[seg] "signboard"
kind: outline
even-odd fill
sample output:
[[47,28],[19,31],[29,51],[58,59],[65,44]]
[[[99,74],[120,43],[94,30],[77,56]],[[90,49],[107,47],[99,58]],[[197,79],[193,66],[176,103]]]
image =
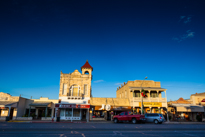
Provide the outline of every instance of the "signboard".
[[204,99],[200,102],[205,102],[205,99]]
[[90,108],[90,105],[80,104],[55,104],[55,107],[58,108]]
[[[144,107],[162,107],[162,103],[158,102],[143,102]],[[139,106],[141,106],[141,102],[139,102]]]

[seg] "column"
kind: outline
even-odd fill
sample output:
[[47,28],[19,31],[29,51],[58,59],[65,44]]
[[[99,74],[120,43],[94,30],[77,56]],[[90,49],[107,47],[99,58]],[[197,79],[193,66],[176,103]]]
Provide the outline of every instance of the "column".
[[157,95],[158,101],[159,103],[159,90],[157,90]]
[[165,93],[166,103],[167,115],[167,122],[169,122],[168,109],[167,101],[166,90],[164,91]]
[[148,107],[150,108],[150,113],[152,113],[152,107]]
[[36,112],[35,113],[37,119],[38,116],[38,109],[36,107]]
[[28,117],[30,117],[31,105],[29,108],[29,112]]
[[47,108],[46,106],[45,113],[45,119],[47,116]]
[[150,97],[151,95],[150,94],[151,90],[148,90],[149,93],[148,96],[149,94],[148,98],[149,102],[151,102]]
[[72,109],[72,114],[71,121],[72,123],[73,115],[73,107]]
[[86,116],[87,122],[89,122],[89,109],[87,109]]
[[161,109],[162,108],[158,107],[159,112],[161,115]]
[[10,112],[11,108],[9,105],[8,117],[10,116]]
[[51,118],[53,118],[54,107],[53,109],[52,107],[51,114]]

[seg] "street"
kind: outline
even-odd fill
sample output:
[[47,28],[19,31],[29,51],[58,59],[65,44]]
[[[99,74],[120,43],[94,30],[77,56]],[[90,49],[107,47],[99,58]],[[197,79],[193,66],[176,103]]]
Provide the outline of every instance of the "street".
[[7,137],[28,137],[26,136],[33,137],[39,136],[44,137],[65,137],[69,136],[82,137],[92,137],[99,136],[97,137],[114,136],[148,136],[161,137],[165,136],[169,137],[176,136],[174,137],[181,136],[191,136],[200,137],[205,136],[205,124],[170,124],[142,124],[120,123],[116,123],[118,124],[110,123],[0,123],[0,136],[2,137],[6,136]]

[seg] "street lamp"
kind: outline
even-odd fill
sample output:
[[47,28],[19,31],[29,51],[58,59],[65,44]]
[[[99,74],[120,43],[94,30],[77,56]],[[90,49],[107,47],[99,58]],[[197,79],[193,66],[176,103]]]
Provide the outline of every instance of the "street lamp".
[[[143,96],[141,94],[142,99],[141,100],[141,115],[143,115]],[[142,85],[145,79],[147,79],[147,78],[146,76],[142,82],[140,89],[141,93],[142,91]]]

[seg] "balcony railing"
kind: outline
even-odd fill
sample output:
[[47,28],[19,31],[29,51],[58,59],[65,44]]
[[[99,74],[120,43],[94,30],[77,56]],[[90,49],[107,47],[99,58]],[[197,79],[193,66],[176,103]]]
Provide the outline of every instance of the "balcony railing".
[[[143,102],[166,102],[166,98],[161,98],[157,97],[155,98],[149,97],[151,98],[146,97],[148,98],[143,98]],[[134,97],[134,103],[135,102],[141,102],[142,98],[140,97]],[[132,102],[133,98],[131,98],[131,100]]]
[[84,94],[82,93],[80,93],[76,96],[71,96],[68,94],[67,93],[68,99],[84,99]]

